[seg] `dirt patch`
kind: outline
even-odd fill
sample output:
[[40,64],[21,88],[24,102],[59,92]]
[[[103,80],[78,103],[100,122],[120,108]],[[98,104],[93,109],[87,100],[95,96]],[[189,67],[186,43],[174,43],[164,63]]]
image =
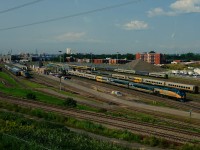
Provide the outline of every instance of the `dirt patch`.
[[131,61],[131,62],[124,65],[121,65],[119,68],[125,69],[129,69],[137,71],[141,71],[154,72],[162,72],[166,71],[166,70],[162,68],[148,63],[141,60],[135,60]]

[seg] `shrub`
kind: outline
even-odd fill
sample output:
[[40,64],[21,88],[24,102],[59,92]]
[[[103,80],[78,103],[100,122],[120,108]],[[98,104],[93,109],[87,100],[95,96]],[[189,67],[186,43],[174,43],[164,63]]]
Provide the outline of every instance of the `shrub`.
[[106,113],[107,111],[107,109],[103,108],[102,108],[97,111],[101,113]]
[[36,95],[33,93],[28,93],[26,96],[27,100],[28,99],[36,100]]
[[77,106],[77,102],[72,98],[66,98],[66,99],[63,103],[64,106],[71,107],[76,107]]

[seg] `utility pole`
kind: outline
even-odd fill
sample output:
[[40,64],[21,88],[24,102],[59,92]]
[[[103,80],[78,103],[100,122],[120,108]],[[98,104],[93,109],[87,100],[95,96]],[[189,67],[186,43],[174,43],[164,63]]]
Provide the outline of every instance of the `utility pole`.
[[90,58],[91,66],[90,65],[91,68],[91,72],[92,70],[92,53],[90,53],[91,55],[91,60]]
[[60,64],[61,62],[61,52],[63,51],[59,51],[60,53]]
[[90,62],[92,63],[92,52],[91,54],[90,52],[91,56]]
[[60,92],[62,90],[61,83],[61,75],[60,78]]
[[117,52],[117,59],[116,64],[118,64],[118,56],[119,52]]
[[[61,74],[60,77],[60,92],[62,88],[61,87]],[[63,51],[59,51],[60,53],[60,65],[61,63],[61,52]]]

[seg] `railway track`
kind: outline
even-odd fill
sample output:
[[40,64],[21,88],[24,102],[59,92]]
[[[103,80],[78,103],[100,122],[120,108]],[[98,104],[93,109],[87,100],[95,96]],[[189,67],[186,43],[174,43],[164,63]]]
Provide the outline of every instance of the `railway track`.
[[38,108],[42,109],[46,111],[55,112],[67,116],[75,117],[81,119],[88,120],[108,125],[113,127],[125,129],[129,130],[135,133],[144,135],[145,136],[154,136],[167,139],[167,140],[179,143],[193,142],[194,141],[199,142],[200,140],[200,135],[197,133],[182,130],[166,127],[159,126],[147,123],[143,123],[123,118],[117,117],[108,116],[103,114],[85,111],[73,109],[65,109],[62,107],[46,104],[39,102],[32,101],[20,99],[18,98],[14,98],[6,95],[6,96],[1,95],[1,100],[5,100],[12,103],[23,106],[26,106],[34,108]]
[[[139,95],[140,98],[143,99],[147,100],[151,102],[162,102],[170,106],[180,109],[189,111],[190,110],[194,111],[195,112],[200,113],[200,105],[199,103],[189,102],[182,103],[174,100],[162,97],[159,97],[151,94],[151,96],[149,96],[149,94],[142,92],[129,89],[112,85],[98,82],[83,78],[78,77],[74,77],[74,79],[78,80],[79,84],[87,85],[88,87],[88,83],[98,85],[105,88],[109,88],[115,90],[123,92],[121,93],[126,93],[128,95],[132,95],[134,98],[137,95]],[[82,81],[84,82],[81,82]]]
[[[188,127],[186,126],[191,126],[195,128],[200,126],[200,122],[196,120],[197,121],[193,120],[191,125],[191,123],[184,122],[188,120],[185,120],[180,118],[176,118],[175,120],[170,117],[166,114],[156,112],[145,109],[141,109],[136,107],[123,107],[124,105],[123,103],[119,103],[115,102],[117,103],[112,103],[117,106],[118,106],[116,110],[116,107],[113,109],[112,110],[107,108],[106,109],[114,112],[118,112],[118,110],[122,105],[123,109],[127,109],[129,111],[143,113],[153,115],[155,117],[165,121],[170,122],[179,126],[185,126],[186,129]],[[53,84],[53,86],[58,85],[58,82],[54,80],[49,79],[42,76],[37,76],[37,79],[43,84],[48,82],[49,83]],[[94,98],[97,100],[99,100],[105,102],[109,104],[110,102],[109,100],[103,99],[104,100],[97,98],[99,97],[91,96],[91,95],[87,97]],[[77,93],[81,94],[79,89],[73,89],[72,91],[75,93]],[[78,80],[79,84],[81,84],[81,81],[83,80]],[[87,79],[87,87],[89,87],[88,81]],[[68,87],[68,89],[71,89],[71,87]],[[36,82],[35,80],[34,82]],[[100,84],[102,84],[101,82]],[[84,104],[83,102],[82,104]],[[88,105],[87,103],[86,105]],[[94,107],[93,105],[92,107]],[[100,106],[99,108],[101,108]]]

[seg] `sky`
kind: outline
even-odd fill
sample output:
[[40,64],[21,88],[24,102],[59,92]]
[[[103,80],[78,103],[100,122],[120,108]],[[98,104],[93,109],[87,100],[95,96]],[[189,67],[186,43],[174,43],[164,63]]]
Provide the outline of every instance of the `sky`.
[[17,54],[22,52],[35,53],[46,53],[55,54],[59,51],[66,52],[66,48],[71,48],[73,53],[113,54],[118,53],[124,54],[129,53],[134,54],[138,52],[144,52],[155,51],[159,53],[170,54],[180,54],[189,52],[200,53],[200,0],[0,0],[0,54],[6,54],[12,50],[12,54]]

